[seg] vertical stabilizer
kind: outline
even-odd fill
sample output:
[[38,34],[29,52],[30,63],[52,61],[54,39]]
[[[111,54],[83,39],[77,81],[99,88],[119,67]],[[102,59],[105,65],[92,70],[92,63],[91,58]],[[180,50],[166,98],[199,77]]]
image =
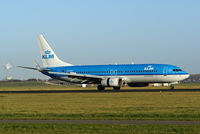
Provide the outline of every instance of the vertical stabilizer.
[[44,67],[51,67],[66,66],[72,66],[72,64],[67,63],[60,60],[56,55],[52,49],[49,45],[48,43],[43,36],[43,35],[40,34],[38,37],[39,44],[40,50],[42,61]]

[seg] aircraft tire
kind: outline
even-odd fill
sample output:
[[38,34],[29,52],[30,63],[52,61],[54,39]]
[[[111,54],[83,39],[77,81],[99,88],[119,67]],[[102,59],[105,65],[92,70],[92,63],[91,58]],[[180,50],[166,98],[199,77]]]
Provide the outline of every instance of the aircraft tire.
[[98,85],[97,89],[98,87],[98,91],[102,91],[105,90],[105,87],[101,85]]
[[120,87],[113,87],[114,90],[120,90]]
[[174,91],[172,90],[174,90],[174,86],[172,84],[170,87],[170,90]]

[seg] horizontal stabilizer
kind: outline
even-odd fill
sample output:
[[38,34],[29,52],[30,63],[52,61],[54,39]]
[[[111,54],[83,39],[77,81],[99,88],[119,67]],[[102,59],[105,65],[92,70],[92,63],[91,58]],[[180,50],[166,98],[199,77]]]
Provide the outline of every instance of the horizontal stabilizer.
[[43,72],[46,72],[51,70],[49,69],[44,69],[38,68],[28,67],[20,66],[16,66],[18,67],[27,69],[36,70]]
[[37,70],[39,69],[31,67],[18,66],[17,67],[28,69]]

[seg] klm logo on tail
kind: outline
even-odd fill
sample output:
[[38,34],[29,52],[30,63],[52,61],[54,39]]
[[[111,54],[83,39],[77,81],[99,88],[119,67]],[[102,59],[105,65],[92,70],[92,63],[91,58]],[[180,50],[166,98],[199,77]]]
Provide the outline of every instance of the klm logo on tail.
[[46,50],[44,55],[42,55],[42,59],[53,59],[54,58],[54,54],[51,54],[51,51],[47,50]]

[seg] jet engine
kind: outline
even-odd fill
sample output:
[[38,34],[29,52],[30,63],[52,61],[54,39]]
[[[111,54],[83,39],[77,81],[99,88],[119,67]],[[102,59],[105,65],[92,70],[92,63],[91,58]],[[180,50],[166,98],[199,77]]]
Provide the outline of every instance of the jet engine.
[[106,78],[108,79],[104,79],[101,81],[101,85],[105,87],[119,87],[123,86],[123,80],[120,78]]

